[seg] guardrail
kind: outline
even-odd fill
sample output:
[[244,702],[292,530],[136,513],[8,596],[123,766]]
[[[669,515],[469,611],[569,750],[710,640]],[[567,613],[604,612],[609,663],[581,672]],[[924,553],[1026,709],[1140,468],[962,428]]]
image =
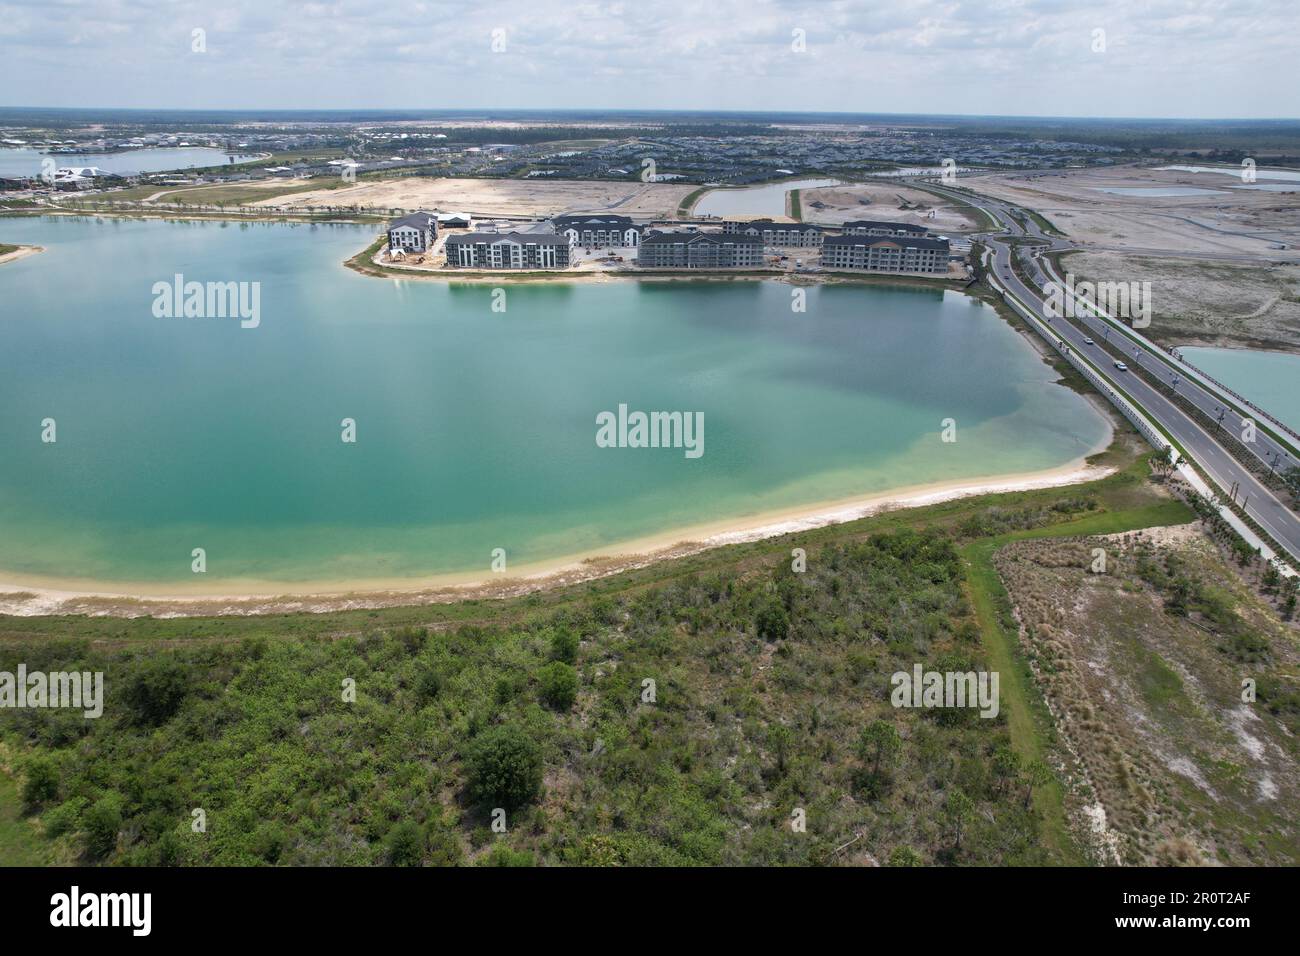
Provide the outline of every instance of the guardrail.
[[1095,371],[1087,361],[1062,340],[997,279],[996,274],[986,266],[986,273],[995,289],[1001,293],[1004,300],[1033,326],[1043,338],[1121,412],[1153,447],[1166,454],[1174,446],[1146,416],[1110,383]]
[[1271,414],[1195,365],[1175,352],[1174,356],[1179,363],[1194,372],[1197,376],[1214,385],[1217,389],[1233,398],[1244,406],[1255,412],[1292,438],[1300,442],[1300,433],[1280,421]]
[[1178,448],[1131,402],[1095,370],[1048,326],[996,278],[995,271],[985,268],[992,287],[1002,295],[1003,300],[1017,312],[1120,412],[1157,451],[1169,455],[1171,462],[1195,492],[1205,499],[1239,536],[1260,554],[1262,558],[1286,577],[1297,574],[1281,556],[1218,498],[1213,489],[1193,468],[1189,459],[1180,455]]
[[[1130,326],[1112,316],[1095,303],[1070,290],[1071,297],[1077,305],[1086,309],[1172,368],[1191,372],[1190,377],[1198,380],[1212,391],[1217,391],[1221,400],[1231,398],[1241,405],[1255,412],[1295,442],[1293,450],[1300,451],[1300,434],[1266,411],[1209,375],[1171,350],[1164,349]],[[1052,261],[1043,256],[1040,260],[1049,276],[1063,290],[1067,289]]]

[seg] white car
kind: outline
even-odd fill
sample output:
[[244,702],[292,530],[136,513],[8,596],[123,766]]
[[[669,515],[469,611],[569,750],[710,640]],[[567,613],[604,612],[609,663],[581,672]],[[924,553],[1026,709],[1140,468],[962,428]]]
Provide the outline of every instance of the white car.
[[1114,362],[1114,367],[1121,372],[1129,370],[1126,364],[1119,361]]
[[1087,345],[1095,345],[1094,340],[1087,336],[1083,342]]

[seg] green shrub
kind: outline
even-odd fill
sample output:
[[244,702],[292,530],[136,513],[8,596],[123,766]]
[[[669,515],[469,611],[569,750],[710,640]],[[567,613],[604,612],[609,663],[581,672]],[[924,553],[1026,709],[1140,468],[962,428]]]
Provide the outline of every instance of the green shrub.
[[413,867],[421,864],[425,848],[425,835],[421,828],[413,821],[403,820],[392,827],[387,838],[387,859],[392,866]]
[[88,804],[86,798],[77,796],[70,799],[50,810],[43,816],[44,830],[50,837],[57,837],[65,833],[74,832],[80,828],[82,816]]
[[100,799],[84,813],[83,824],[86,834],[86,849],[93,858],[100,859],[110,854],[116,846],[117,836],[123,821],[123,799],[118,793],[109,793]]
[[891,853],[888,859],[888,865],[895,867],[919,867],[923,865],[922,859],[918,853],[909,846],[898,846]]
[[24,783],[21,795],[26,812],[31,812],[57,796],[59,783],[57,770],[52,760],[37,756],[27,763]]
[[535,867],[535,860],[531,853],[524,851],[515,851],[503,844],[499,843],[493,846],[492,850],[478,860],[477,865],[488,867]]
[[160,726],[176,714],[188,690],[187,669],[177,661],[169,658],[150,658],[139,664],[126,684],[123,695],[127,705],[131,708],[136,723],[147,726]]
[[538,674],[541,700],[549,706],[559,711],[567,711],[572,707],[577,691],[577,673],[573,667],[560,661],[554,661],[542,667]]
[[416,679],[414,689],[417,700],[421,703],[427,703],[435,699],[442,690],[442,679],[440,674],[432,668],[424,668],[419,673]]
[[283,826],[275,822],[268,821],[262,823],[252,835],[251,844],[252,851],[260,858],[268,863],[274,864],[278,862],[290,839]]
[[557,629],[552,634],[550,652],[552,659],[571,665],[576,662],[579,640],[577,634],[567,629]]
[[478,736],[470,746],[467,759],[470,792],[473,798],[484,803],[509,809],[520,807],[534,800],[540,791],[543,771],[540,749],[534,740],[519,727],[507,724],[488,729]]
[[781,601],[773,597],[758,613],[755,623],[757,633],[760,638],[768,642],[773,642],[787,638],[789,630],[789,619],[787,611]]
[[426,837],[428,862],[433,866],[457,866],[462,862],[463,851],[455,832],[446,826],[440,818],[430,822],[427,829]]

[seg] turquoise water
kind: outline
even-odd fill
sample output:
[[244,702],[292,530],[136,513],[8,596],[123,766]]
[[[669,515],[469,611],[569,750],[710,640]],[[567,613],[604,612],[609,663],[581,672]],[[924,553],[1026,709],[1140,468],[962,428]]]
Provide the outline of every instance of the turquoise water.
[[[1172,170],[1199,173],[1206,172],[1223,174],[1240,178],[1243,170],[1240,165],[1231,167],[1216,166],[1172,165],[1158,168],[1164,170]],[[1256,167],[1255,176],[1259,179],[1287,180],[1300,182],[1300,171],[1277,169],[1262,167]]]
[[1202,370],[1294,429],[1300,431],[1300,355],[1267,351],[1202,347],[1179,347],[1179,352],[1193,365]]
[[[58,167],[97,167],[107,172],[123,175],[150,172],[230,165],[230,158],[225,151],[206,147],[171,147],[167,148],[142,148],[110,153],[44,153],[30,148],[0,148],[0,177],[25,177],[36,176],[42,172],[42,162],[47,158],[53,160]],[[253,157],[237,155],[234,162],[244,161]]]
[[[493,549],[504,548],[511,566],[603,548],[692,525],[930,482],[1057,467],[1093,450],[1108,434],[1103,420],[1080,396],[1052,382],[1054,374],[991,309],[956,292],[855,284],[810,288],[805,314],[791,311],[791,286],[773,282],[628,282],[506,285],[506,311],[494,313],[492,286],[369,279],[339,265],[370,240],[371,228],[343,225],[0,218],[0,242],[41,244],[48,250],[0,269],[0,580],[56,577],[216,586],[223,578],[281,582],[396,578],[488,569]],[[705,453],[692,461],[679,448],[597,448],[595,416],[624,404],[643,411],[699,411],[705,418]],[[187,280],[260,282],[260,325],[245,329],[233,318],[156,318],[153,286],[177,273]],[[207,575],[191,573],[191,550],[206,549]],[[357,420],[357,443],[339,440],[344,417]],[[957,442],[940,442],[941,421],[956,418]],[[57,442],[40,441],[45,418],[56,420]]]

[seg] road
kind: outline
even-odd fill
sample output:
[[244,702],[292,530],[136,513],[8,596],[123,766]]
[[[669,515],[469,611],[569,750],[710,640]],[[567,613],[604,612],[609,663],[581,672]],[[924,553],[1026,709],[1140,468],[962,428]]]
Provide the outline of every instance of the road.
[[[1008,239],[1029,237],[1041,241],[1043,251],[1064,251],[1073,247],[1066,239],[1045,235],[1026,211],[999,200],[948,191],[939,186],[929,186],[934,190],[981,208],[1004,227],[1000,232],[976,236],[991,249],[997,279],[1055,331],[1071,348],[1090,359],[1103,378],[1129,395],[1152,420],[1172,436],[1226,496],[1236,487],[1236,502],[1295,559],[1300,559],[1300,519],[1223,447],[1217,439],[1142,377],[1115,369],[1111,358],[1100,345],[1087,345],[1085,338],[1116,339],[1122,335],[1101,318],[1071,319],[1049,316],[1042,287],[1049,281],[1040,263],[1032,257],[1026,266],[1035,285],[1026,284],[1011,267],[1013,251]],[[1216,420],[1224,406],[1212,393],[1186,377],[1178,376],[1177,393]],[[1282,467],[1297,464],[1292,451],[1257,429],[1254,452],[1267,464],[1275,457]],[[1124,338],[1125,363],[1142,365],[1170,381],[1164,365],[1156,357],[1132,354],[1134,346]],[[1224,416],[1224,425],[1240,426],[1239,420],[1230,409]],[[1012,214],[1013,209],[1022,216],[1024,226]]]

